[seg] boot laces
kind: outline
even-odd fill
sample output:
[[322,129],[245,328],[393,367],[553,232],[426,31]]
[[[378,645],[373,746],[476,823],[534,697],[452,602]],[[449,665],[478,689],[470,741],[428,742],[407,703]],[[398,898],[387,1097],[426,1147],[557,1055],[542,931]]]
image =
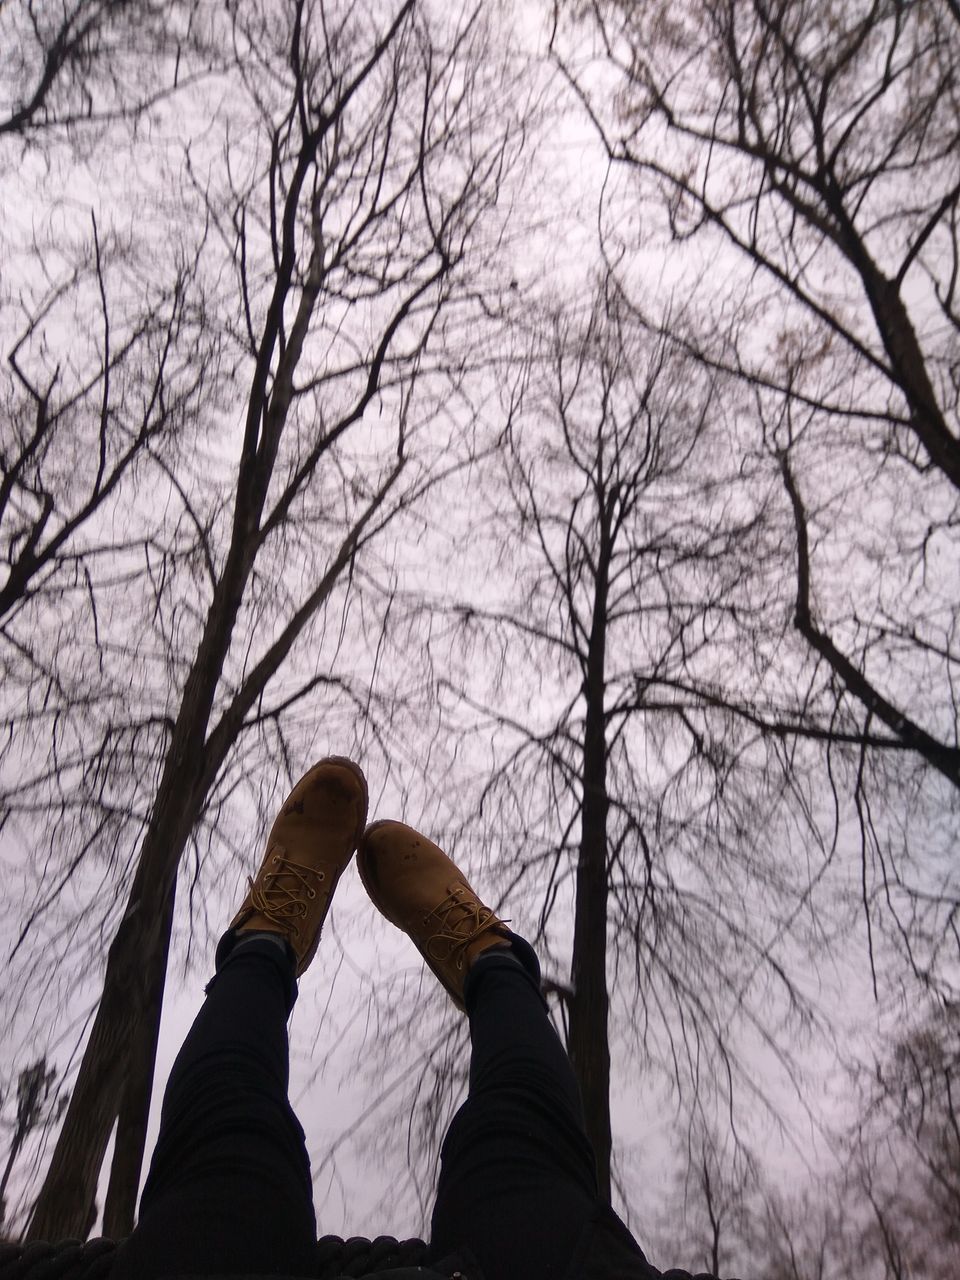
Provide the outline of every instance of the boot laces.
[[446,897],[424,918],[424,925],[428,926],[433,918],[439,925],[426,941],[426,950],[431,959],[442,963],[454,958],[457,969],[462,969],[466,951],[471,943],[494,926],[504,924],[491,909],[486,907],[462,884],[451,889]]
[[249,880],[251,905],[259,913],[299,937],[299,929],[294,921],[307,919],[310,909],[308,902],[316,899],[318,894],[311,881],[322,884],[326,877],[324,872],[312,866],[297,863],[285,856],[282,846],[277,845],[271,859],[275,869],[264,873],[261,885],[256,885],[252,876]]

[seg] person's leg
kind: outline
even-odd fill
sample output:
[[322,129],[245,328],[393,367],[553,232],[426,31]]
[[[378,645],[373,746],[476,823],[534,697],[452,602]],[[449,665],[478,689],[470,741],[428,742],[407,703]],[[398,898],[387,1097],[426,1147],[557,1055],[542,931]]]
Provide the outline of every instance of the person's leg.
[[269,938],[254,936],[231,953],[208,988],[208,996],[185,1041],[170,1076],[164,1097],[160,1133],[141,1202],[138,1226],[118,1252],[114,1280],[144,1280],[174,1274],[284,1273],[309,1275],[315,1268],[316,1234],[310,1171],[303,1132],[287,1100],[288,1063],[287,1018],[296,996],[293,953]]
[[486,1275],[503,1280],[560,1277],[568,1270],[574,1250],[597,1213],[598,1201],[594,1154],[584,1131],[579,1091],[567,1056],[549,1018],[539,990],[537,962],[528,944],[518,939],[513,946],[522,963],[504,950],[485,951],[467,975],[464,994],[469,1017],[472,1048],[469,1095],[452,1122],[441,1151],[441,1170],[432,1225],[431,1253],[435,1258],[468,1246]]
[[485,906],[444,851],[417,831],[399,822],[383,821],[366,828],[358,850],[357,869],[372,900],[384,916],[407,933],[457,1006],[469,1014],[472,1045],[469,1095],[444,1140],[430,1251],[433,1261],[469,1250],[489,1280],[558,1280],[562,1277],[651,1280],[655,1275],[627,1229],[598,1194],[594,1156],[584,1128],[578,1089],[569,1060],[552,1026],[540,990],[540,966],[531,947]]
[[333,756],[314,765],[292,790],[271,829],[261,868],[217,949],[216,974],[207,989],[207,998],[180,1052],[165,1092],[159,1138],[142,1199],[138,1226],[117,1253],[113,1280],[147,1280],[164,1275],[308,1274],[315,1269],[316,1238],[311,1179],[303,1132],[287,1101],[288,1063],[287,1018],[296,997],[296,979],[312,961],[334,890],[357,845],[366,818],[367,788],[361,769],[348,760]]

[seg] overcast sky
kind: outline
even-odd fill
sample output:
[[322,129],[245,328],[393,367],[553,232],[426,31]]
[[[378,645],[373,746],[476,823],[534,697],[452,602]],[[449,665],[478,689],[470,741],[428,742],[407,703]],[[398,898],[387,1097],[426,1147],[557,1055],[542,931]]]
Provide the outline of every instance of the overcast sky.
[[[317,958],[304,978],[291,1026],[291,1097],[308,1135],[320,1233],[420,1235],[428,1229],[433,1158],[408,1137],[407,1108],[420,1080],[419,1057],[434,1044],[466,1044],[462,1027],[408,942],[378,918],[352,869],[342,879]],[[51,164],[37,151],[4,163],[1,323],[6,346],[26,306],[64,269],[70,243],[89,234],[91,210],[104,237],[115,234],[132,248],[118,296],[135,297],[142,262],[174,253],[176,217],[206,181],[224,184],[223,145],[229,133],[237,173],[255,170],[263,155],[248,99],[235,80],[213,76],[150,112],[134,140],[55,152]],[[865,921],[848,906],[859,894],[859,834],[847,809],[839,823],[836,854],[816,892],[838,904],[834,933],[822,951],[785,941],[795,980],[817,1015],[814,1027],[799,1038],[769,989],[753,988],[758,1019],[785,1036],[774,1050],[743,1022],[733,1029],[757,1089],[737,1083],[738,1124],[772,1184],[794,1190],[826,1177],[834,1168],[830,1137],[852,1115],[853,1095],[844,1063],[879,1055],[916,991],[882,934],[874,938],[880,999],[873,998]],[[734,267],[693,245],[685,258],[656,251],[628,180],[610,174],[594,129],[543,60],[528,77],[531,95],[542,85],[541,113],[524,159],[509,176],[493,224],[506,229],[498,261],[483,263],[483,280],[500,272],[525,304],[565,297],[571,316],[585,308],[602,262],[598,228],[606,228],[605,248],[630,234],[634,248],[622,275],[630,290],[667,301],[710,272],[717,289]],[[343,712],[335,722],[299,723],[294,775],[328,752],[353,755],[369,770],[371,818],[404,817],[441,841],[465,821],[493,749],[486,738],[430,740],[430,710],[418,704],[409,726],[392,724],[393,772],[383,771],[383,745]],[[614,1155],[630,1195],[617,1204],[659,1266],[695,1264],[681,1249],[666,1257],[679,1207],[676,1182],[684,1170],[687,1112],[661,1061],[641,1064],[614,1025]],[[426,508],[392,530],[370,560],[370,578],[485,605],[516,601],[521,553],[489,553],[480,471],[456,475],[432,495]],[[234,856],[203,873],[204,901],[188,928],[185,886],[181,890],[161,1033],[148,1151],[155,1137],[163,1085],[209,976],[217,932],[229,920],[260,857],[260,837],[289,785],[272,765],[227,807]],[[37,937],[62,956],[48,980],[41,960],[17,954],[18,998],[6,993],[2,1075],[8,1083],[44,1048],[60,1071],[71,1064],[97,989],[97,940],[74,941],[70,917],[98,883],[98,872],[77,875],[63,910],[38,922]],[[22,816],[0,833],[4,875],[3,942],[12,945],[43,876],[43,855],[30,847],[34,834]],[[463,426],[470,402],[486,432],[502,427],[503,386],[490,370],[474,378],[462,400],[446,402],[434,387],[436,433]],[[844,507],[850,482],[824,457],[818,476],[823,507],[837,510],[838,541],[822,549],[833,592],[853,592],[844,572],[843,519],[862,531],[862,508]],[[947,858],[956,820],[930,803],[911,830],[930,855],[917,877],[925,889],[957,884]],[[562,678],[540,671],[538,688],[518,649],[505,680],[525,715],[543,714],[567,700]],[[242,402],[231,402],[227,377],[196,464],[211,471],[233,454],[242,424]],[[463,841],[481,892],[496,900],[498,849],[478,821]],[[328,624],[349,637],[335,657],[368,675],[379,655],[366,637],[351,648],[350,631],[360,620],[348,611]],[[526,5],[516,29],[516,57],[544,55],[538,5]],[[59,321],[64,350],[80,350],[93,331],[81,297]],[[11,1205],[26,1194],[39,1151],[33,1142],[21,1158],[11,1188]],[[143,519],[170,498],[158,489],[137,500]],[[942,554],[945,601],[957,587],[957,566]],[[891,507],[878,488],[874,512],[881,541]],[[382,428],[371,412],[362,442],[372,449]],[[517,901],[514,919],[532,929],[535,909]],[[434,751],[436,788],[416,769]],[[424,653],[409,654],[411,680],[419,680]],[[565,926],[554,922],[551,943],[562,951]],[[40,264],[30,245],[39,238],[50,250]],[[253,805],[257,787],[265,792],[261,813]],[[900,816],[892,814],[885,829],[895,834]],[[23,747],[20,768],[39,746]]]

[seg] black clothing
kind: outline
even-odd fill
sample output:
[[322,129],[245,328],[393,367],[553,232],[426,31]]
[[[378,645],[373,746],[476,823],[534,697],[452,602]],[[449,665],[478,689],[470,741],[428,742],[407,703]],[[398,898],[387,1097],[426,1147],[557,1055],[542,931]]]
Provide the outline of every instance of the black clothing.
[[311,1178],[303,1131],[287,1099],[288,1071],[287,1019],[297,994],[292,960],[268,940],[248,943],[227,959],[208,987],[208,993],[171,1071],[164,1097],[159,1135],[141,1201],[137,1228],[119,1248],[111,1280],[146,1280],[176,1274],[283,1273],[308,1275],[315,1253],[316,1230]]
[[[184,1280],[188,1277],[303,1277],[311,1274],[317,1244],[311,1178],[303,1131],[289,1104],[287,1019],[297,994],[292,955],[268,939],[250,940],[234,950],[235,937],[227,934],[218,950],[218,971],[170,1075],[163,1102],[160,1132],[141,1202],[138,1227],[119,1248],[110,1280]],[[429,1255],[429,1267],[379,1273],[386,1280],[443,1280],[458,1273],[466,1280],[651,1280],[659,1278],[618,1216],[597,1198],[594,1156],[584,1132],[578,1090],[567,1056],[550,1022],[539,989],[539,967],[530,945],[514,938],[512,951],[491,950],[469,971],[465,991],[472,1045],[469,1094],[444,1139]],[[691,1280],[685,1272],[668,1272],[663,1280]]]

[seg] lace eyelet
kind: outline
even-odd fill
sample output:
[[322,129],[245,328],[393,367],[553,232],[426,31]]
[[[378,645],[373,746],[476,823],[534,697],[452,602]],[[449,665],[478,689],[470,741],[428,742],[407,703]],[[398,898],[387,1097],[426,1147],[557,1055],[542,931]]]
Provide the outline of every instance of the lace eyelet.
[[317,876],[318,882],[323,882],[325,879],[325,873],[321,871],[317,871]]
[[308,892],[308,896],[311,900],[317,897],[316,891],[311,888]]

